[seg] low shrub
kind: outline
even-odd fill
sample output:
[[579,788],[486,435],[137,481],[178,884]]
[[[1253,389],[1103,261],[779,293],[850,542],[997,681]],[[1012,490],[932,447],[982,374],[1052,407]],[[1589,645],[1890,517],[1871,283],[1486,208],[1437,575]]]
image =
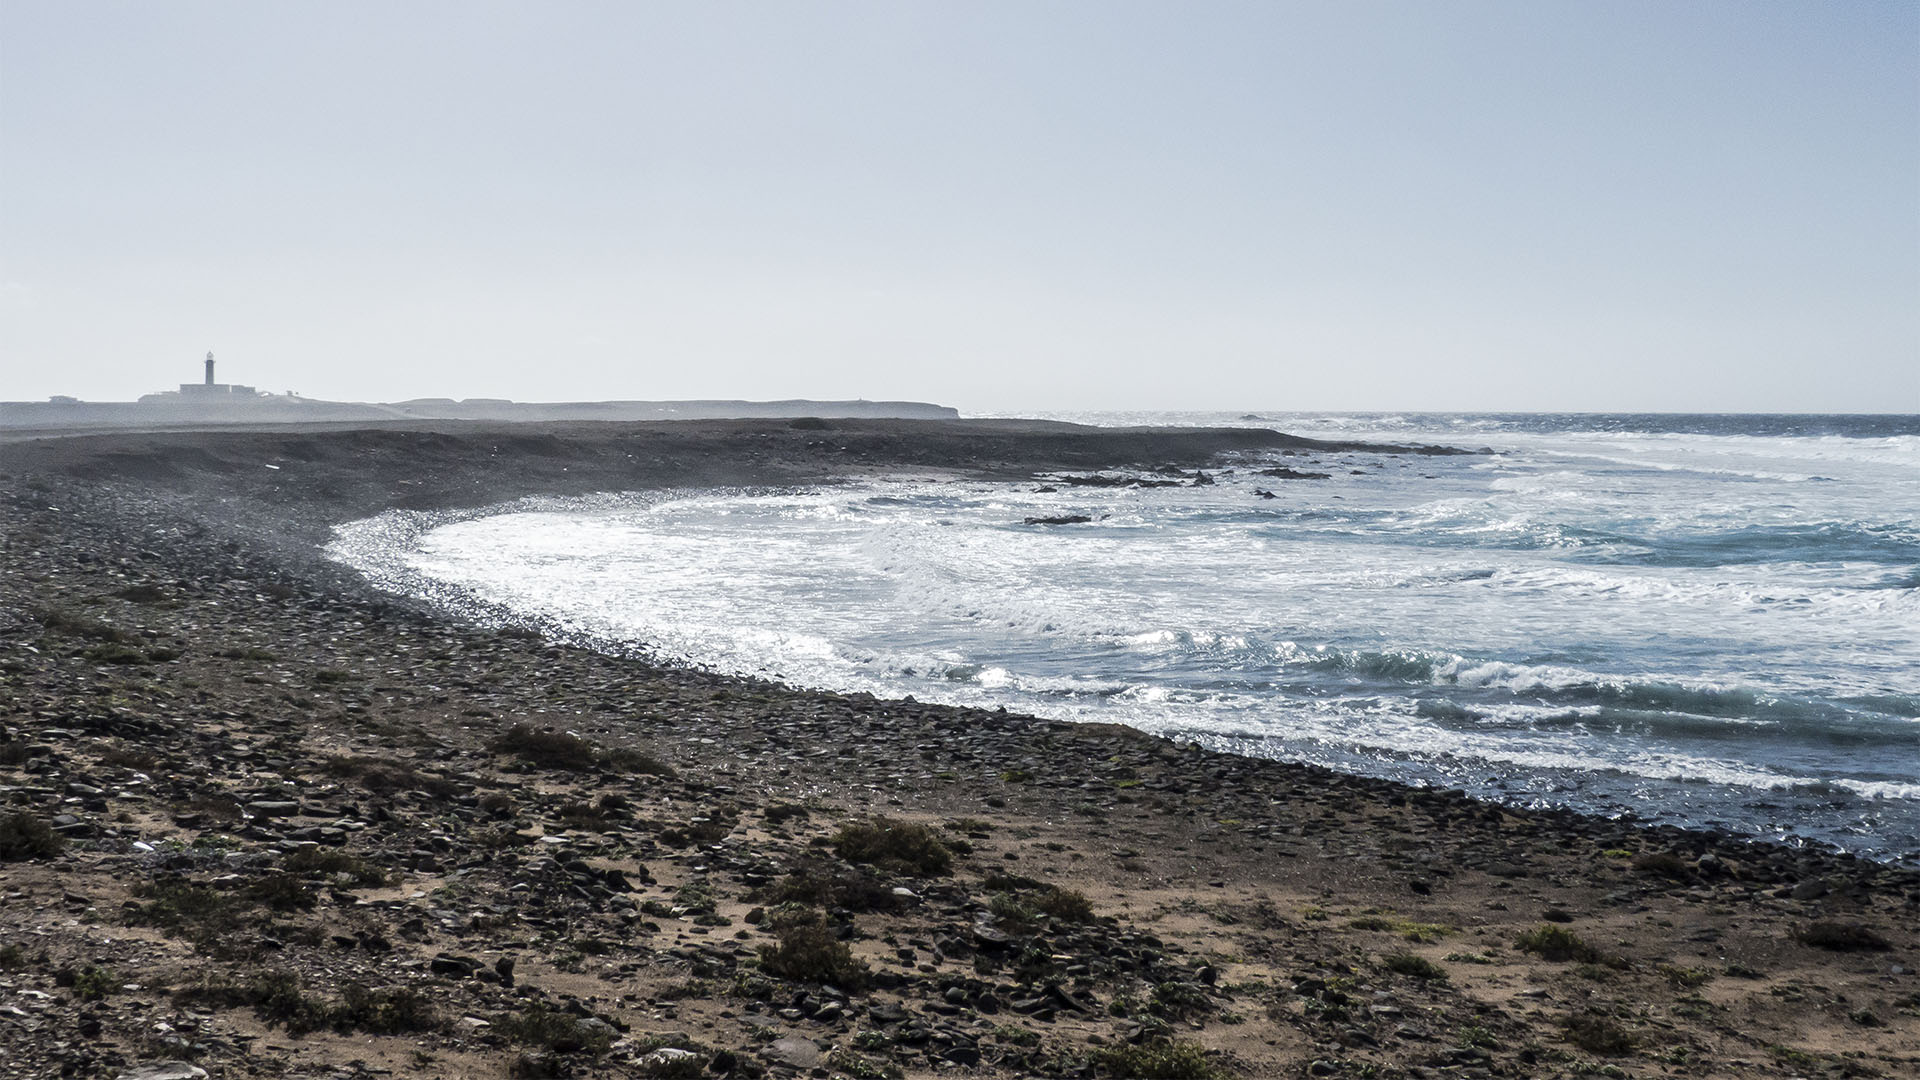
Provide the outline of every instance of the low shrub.
[[1442,982],[1448,980],[1448,974],[1444,968],[1432,961],[1414,954],[1404,952],[1391,954],[1383,958],[1382,964],[1387,970],[1424,981]]
[[55,857],[65,848],[65,838],[50,827],[47,823],[32,815],[16,812],[0,817],[0,860],[8,861]]
[[1563,1022],[1568,1041],[1586,1052],[1607,1056],[1617,1056],[1630,1053],[1638,1043],[1632,1034],[1610,1019],[1598,1014],[1588,1013],[1569,1016]]
[[1120,1080],[1222,1080],[1231,1075],[1211,1057],[1206,1049],[1195,1043],[1180,1041],[1167,1041],[1135,1046],[1122,1046],[1103,1049],[1093,1055],[1092,1063],[1100,1074]]
[[1025,1047],[1037,1047],[1042,1041],[1038,1033],[1026,1028],[1009,1024],[996,1025],[993,1034],[996,1040],[1006,1044]]
[[497,1015],[492,1021],[492,1030],[512,1042],[539,1047],[557,1053],[587,1052],[597,1054],[605,1051],[612,1044],[614,1032],[609,1025],[587,1023],[569,1013],[552,1008],[541,1002],[534,1002],[521,1012]]
[[1032,901],[1036,910],[1053,918],[1068,922],[1090,922],[1095,918],[1091,903],[1085,895],[1075,890],[1051,886]]
[[598,747],[590,741],[569,733],[537,730],[525,724],[515,724],[491,742],[488,748],[495,753],[514,757],[534,766],[570,771],[584,771],[594,768],[598,759]]
[[1175,981],[1166,981],[1155,984],[1149,1009],[1155,1016],[1180,1021],[1212,1012],[1215,1004],[1203,986],[1195,983]]
[[349,984],[343,989],[341,1001],[329,1010],[328,1024],[338,1031],[357,1031],[378,1035],[393,1035],[435,1030],[440,1026],[441,1021],[429,998],[413,987],[365,987],[358,984]]
[[162,878],[133,888],[132,896],[145,901],[128,908],[125,918],[129,924],[149,926],[171,931],[185,931],[201,925],[226,923],[233,918],[235,905],[231,895],[179,878]]
[[343,988],[341,1000],[331,1001],[306,993],[297,975],[286,971],[261,972],[240,983],[219,975],[209,975],[192,984],[175,990],[172,996],[177,1003],[208,1008],[252,1007],[258,1019],[270,1026],[282,1026],[293,1036],[326,1029],[345,1034],[357,1032],[378,1035],[393,1035],[438,1030],[443,1024],[427,995],[411,987],[367,987],[353,982]]
[[865,868],[827,861],[810,861],[801,862],[783,878],[755,894],[761,901],[774,904],[793,903],[822,908],[842,908],[855,912],[888,911],[898,909],[902,902],[889,886]]
[[254,880],[241,890],[240,895],[243,901],[281,913],[314,908],[317,897],[312,887],[300,879],[289,874],[272,874]]
[[849,991],[865,987],[871,973],[866,965],[852,956],[850,949],[833,935],[823,918],[817,916],[809,920],[800,921],[781,930],[778,944],[760,946],[761,968],[772,974],[797,981],[827,983]]
[[1521,934],[1516,943],[1520,949],[1552,962],[1578,961],[1586,963],[1598,963],[1604,958],[1600,952],[1564,927],[1549,924]]
[[122,984],[118,976],[110,969],[97,966],[89,966],[75,973],[72,985],[75,995],[82,1001],[98,1001],[118,991]]
[[846,861],[873,865],[899,873],[923,876],[935,876],[947,873],[952,865],[953,855],[934,830],[924,825],[877,817],[868,822],[851,824],[842,828],[833,840],[835,852]]
[[287,855],[282,864],[284,870],[291,874],[306,877],[341,878],[357,886],[378,886],[387,884],[391,878],[388,873],[359,856],[335,849],[310,847],[298,849]]
[[779,825],[793,819],[806,820],[811,815],[806,807],[798,804],[775,803],[767,806],[763,812],[764,819],[770,825]]

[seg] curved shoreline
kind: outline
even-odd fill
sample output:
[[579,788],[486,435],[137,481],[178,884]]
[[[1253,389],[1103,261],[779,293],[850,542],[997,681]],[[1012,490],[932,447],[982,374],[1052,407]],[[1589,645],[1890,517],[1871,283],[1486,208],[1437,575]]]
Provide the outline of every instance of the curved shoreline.
[[[1220,753],[1311,765],[1336,774],[1381,779],[1420,790],[1459,788],[1476,800],[1514,808],[1549,810],[1713,833],[1717,838],[1852,853],[1867,860],[1920,869],[1920,849],[1861,833],[1851,845],[1822,829],[1827,819],[1802,820],[1805,830],[1742,818],[1738,802],[1779,799],[1794,785],[1824,782],[1785,776],[1777,786],[1705,779],[1675,771],[1622,772],[1626,780],[1606,787],[1613,762],[1533,767],[1536,787],[1509,786],[1520,766],[1498,757],[1442,752],[1436,756],[1452,770],[1416,753],[1372,762],[1360,751],[1349,764],[1317,760],[1289,735],[1223,734],[1165,721],[1171,710],[1129,717],[1095,707],[960,691],[938,683],[887,687],[876,681],[844,681],[820,674],[796,680],[790,668],[769,662],[750,666],[745,655],[709,662],[694,652],[676,651],[653,639],[629,638],[608,628],[586,629],[566,610],[510,605],[483,599],[484,586],[458,584],[411,568],[406,561],[426,535],[449,525],[520,514],[626,514],[651,504],[720,496],[782,497],[792,492],[807,497],[814,492],[797,487],[745,488],[667,488],[583,496],[532,496],[484,506],[432,511],[390,511],[336,526],[327,554],[402,601],[423,601],[453,621],[525,628],[574,645],[671,666],[685,666],[727,676],[768,680],[789,690],[846,694],[860,691],[891,700],[910,693],[924,701],[977,710],[1000,707],[1044,720],[1118,724],[1178,742],[1193,741]],[[851,496],[899,493],[888,482],[910,485],[915,493],[967,490],[971,499],[982,490],[979,486],[928,484],[885,474],[852,478]],[[1716,799],[1678,806],[1632,787],[1651,784],[1709,787]],[[1874,814],[1878,796],[1838,785],[1824,800],[1851,799],[1862,816]],[[1032,489],[1033,485],[1001,480],[992,491]],[[1830,805],[1830,814],[1844,814],[1845,807]],[[1225,481],[1232,466],[1214,473]]]
[[[32,1032],[0,1020],[6,1076],[73,1062],[99,1076],[161,1053],[139,1034],[184,1007],[194,971],[287,968],[321,1002],[344,1002],[348,983],[421,988],[455,1016],[421,1034],[319,1030],[293,1041],[239,989],[216,1000],[198,1060],[221,1076],[248,1057],[303,1068],[362,1060],[441,1075],[500,1075],[527,1054],[590,1076],[647,1069],[642,1034],[687,1031],[708,1064],[789,1076],[858,1058],[912,1075],[1123,1075],[1126,1054],[1209,1052],[1208,1067],[1250,1077],[1374,1069],[1550,1076],[1597,1055],[1578,1036],[1591,1013],[1625,1034],[1623,1064],[1686,1050],[1700,1076],[1770,1075],[1775,1065],[1812,1073],[1851,1049],[1885,1072],[1918,1063],[1911,968],[1920,874],[1828,853],[1474,802],[1462,796],[1187,748],[1129,730],[804,690],[646,663],[461,625],[374,590],[318,553],[330,526],[366,511],[486,505],[521,496],[689,483],[802,483],[918,468],[979,477],[1178,461],[1290,444],[1270,431],[1107,431],[1045,424],[833,421],[609,425],[411,425],[400,429],[100,436],[4,446],[7,741],[25,748],[0,776],[21,813],[72,816],[64,855],[0,863],[0,886],[27,900],[22,925],[0,932],[27,957],[14,983],[59,992],[62,973],[104,966],[175,995],[58,996]],[[877,881],[913,894],[911,907],[842,897],[819,910],[873,974],[861,994],[769,974],[752,945],[776,940],[750,911],[801,868],[860,876],[835,830],[872,813],[932,825],[961,856],[945,874],[883,869]],[[285,880],[285,853],[313,840],[400,876],[397,885],[314,887],[314,905],[244,923],[233,943],[267,951],[233,958],[177,925],[97,935],[67,922],[63,897],[80,897],[109,926],[154,905],[155,881]],[[599,1055],[511,1041],[503,1020],[540,1001],[632,1030]],[[525,763],[493,742],[515,721],[578,731],[608,755],[585,770]],[[1514,944],[1545,917],[1590,944],[1608,975],[1594,978]],[[1835,952],[1810,945],[1809,926],[1855,926],[1896,951]],[[1793,988],[1813,985],[1860,1007],[1794,1005],[1795,1036],[1771,1028]],[[1028,915],[1046,887],[1081,895],[1100,919]],[[617,752],[663,757],[674,776],[632,771]],[[1027,972],[1007,950],[1023,941],[1056,959]],[[477,974],[497,960],[517,959],[516,986]],[[496,794],[515,808],[504,820],[485,807]],[[454,905],[494,915],[444,921]]]

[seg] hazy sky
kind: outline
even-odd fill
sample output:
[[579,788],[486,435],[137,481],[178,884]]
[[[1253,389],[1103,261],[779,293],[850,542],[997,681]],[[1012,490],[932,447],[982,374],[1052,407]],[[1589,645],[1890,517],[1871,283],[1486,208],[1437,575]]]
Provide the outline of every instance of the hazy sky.
[[202,353],[216,351],[222,379],[334,399],[495,396],[529,400],[786,396],[930,399],[967,409],[1080,408],[1920,411],[1920,5],[1912,2],[1116,2],[251,2],[3,0],[0,30],[0,398],[122,399],[199,377]]

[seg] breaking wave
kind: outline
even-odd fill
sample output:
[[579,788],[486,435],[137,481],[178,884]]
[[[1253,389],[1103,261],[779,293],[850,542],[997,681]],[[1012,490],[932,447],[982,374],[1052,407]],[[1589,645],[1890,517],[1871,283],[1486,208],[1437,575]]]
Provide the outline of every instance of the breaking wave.
[[1920,858],[1920,514],[1920,421],[1913,418],[1577,419],[1406,416],[1313,417],[1304,434],[1345,438],[1384,433],[1403,442],[1483,441],[1490,454],[1431,458],[1335,450],[1246,457],[1209,471],[1213,484],[1151,487],[917,481],[795,491],[695,491],[529,502],[455,518],[388,515],[342,529],[334,553],[388,587],[602,644],[807,685],[1121,723],[1230,749],[1521,801],[1821,840],[1879,857]]

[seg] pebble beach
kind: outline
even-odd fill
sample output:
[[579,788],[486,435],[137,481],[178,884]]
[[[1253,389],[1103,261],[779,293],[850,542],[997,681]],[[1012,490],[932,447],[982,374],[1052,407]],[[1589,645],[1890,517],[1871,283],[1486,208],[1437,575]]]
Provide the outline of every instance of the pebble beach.
[[788,686],[609,654],[382,592],[322,554],[334,526],[390,509],[465,511],[530,496],[692,487],[814,485],[879,476],[1020,479],[1060,469],[1214,468],[1222,453],[1321,444],[1259,429],[1099,429],[1021,421],[750,421],[506,425],[477,422],[109,433],[0,443],[0,1077],[1162,1077],[1896,1077],[1920,1074],[1920,871],[1825,850],[1490,802],[1295,764],[1225,755],[1122,728]]

